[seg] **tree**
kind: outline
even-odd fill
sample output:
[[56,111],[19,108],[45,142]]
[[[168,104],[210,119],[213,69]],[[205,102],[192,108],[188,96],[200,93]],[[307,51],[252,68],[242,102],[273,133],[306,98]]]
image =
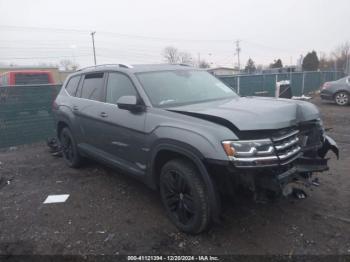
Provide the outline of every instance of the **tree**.
[[250,58],[249,58],[245,67],[244,71],[249,74],[254,73],[255,73],[256,69],[256,67],[254,61]]
[[325,53],[321,53],[320,55],[319,62],[319,69],[324,71],[326,70],[330,70],[334,69],[334,60],[327,57]]
[[281,59],[276,59],[278,60],[274,60],[274,61],[271,65],[270,63],[270,68],[282,68],[283,66]]
[[334,67],[332,67],[336,70],[343,71],[346,73],[350,72],[349,71],[349,64],[350,46],[350,42],[346,42],[340,45],[332,52],[332,56],[334,57],[334,62],[333,60]]
[[67,59],[62,59],[64,60],[60,60],[60,66],[61,66],[65,69],[63,70],[70,71],[74,71],[78,69],[79,66],[80,65],[75,62],[71,60]]
[[210,64],[206,61],[204,60],[202,60],[198,62],[198,67],[201,68],[210,68]]
[[170,46],[169,46],[165,48],[164,49],[162,53],[162,54],[166,62],[170,64],[174,64],[179,63],[180,60],[179,53],[178,49],[174,47]]
[[302,69],[305,71],[317,71],[319,67],[319,60],[316,52],[314,51],[308,53],[307,54],[303,60],[302,65]]
[[184,52],[179,52],[178,57],[179,62],[183,64],[193,64],[193,60],[191,54],[187,52],[186,52],[182,51]]
[[323,53],[320,58],[319,61],[319,69],[324,70],[333,70],[342,71],[346,73],[346,74],[350,74],[350,43],[349,41],[341,44],[333,50],[329,56],[328,56]]

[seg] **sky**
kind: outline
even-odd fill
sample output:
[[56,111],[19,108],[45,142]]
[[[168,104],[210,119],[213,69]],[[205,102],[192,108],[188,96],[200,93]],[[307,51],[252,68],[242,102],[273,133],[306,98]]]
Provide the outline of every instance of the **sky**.
[[301,55],[313,50],[328,54],[340,44],[350,40],[350,0],[211,0],[101,0],[97,1],[85,0],[26,0],[0,0],[0,64],[33,65],[41,63],[56,64],[63,59],[69,59],[84,67],[94,64],[90,32],[96,31],[95,38],[97,63],[126,63],[131,64],[164,62],[161,52],[167,46],[173,46],[180,50],[191,53],[194,60],[203,59],[215,66],[237,66],[236,40],[241,48],[240,57],[242,68],[250,57],[258,64],[268,65],[278,58],[282,59],[284,65],[296,64]]

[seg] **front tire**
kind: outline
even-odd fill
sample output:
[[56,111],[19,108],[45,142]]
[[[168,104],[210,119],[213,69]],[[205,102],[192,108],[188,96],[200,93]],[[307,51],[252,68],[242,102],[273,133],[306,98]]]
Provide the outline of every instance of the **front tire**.
[[197,234],[203,231],[207,228],[210,221],[210,213],[206,187],[194,165],[187,161],[180,159],[176,159],[168,162],[162,168],[160,176],[160,188],[161,198],[166,210],[167,214],[170,219],[181,231],[192,234]]
[[69,167],[76,168],[80,167],[81,165],[82,159],[80,155],[79,154],[77,147],[76,142],[69,128],[65,128],[64,127],[60,134],[60,143],[62,148],[62,152],[63,158],[66,163]]
[[348,93],[344,91],[339,91],[341,92],[336,93],[334,97],[334,101],[335,101],[337,105],[342,106],[346,106],[349,102],[349,95]]

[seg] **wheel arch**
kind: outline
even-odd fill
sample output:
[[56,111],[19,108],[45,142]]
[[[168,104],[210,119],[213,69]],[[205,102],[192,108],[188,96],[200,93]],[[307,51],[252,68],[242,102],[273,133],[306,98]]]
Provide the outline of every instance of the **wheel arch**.
[[207,188],[208,192],[208,198],[210,206],[210,210],[212,211],[212,217],[214,221],[218,221],[220,213],[220,201],[219,194],[215,185],[214,180],[210,176],[204,164],[204,157],[197,149],[190,145],[181,142],[177,142],[170,143],[168,140],[167,143],[163,143],[156,146],[151,155],[150,172],[150,186],[155,189],[159,189],[159,181],[160,173],[161,169],[164,164],[172,159],[181,158],[185,159],[191,162],[197,169],[201,177]]
[[345,89],[338,89],[338,90],[334,92],[333,97],[334,100],[335,98],[335,97],[338,93],[343,92],[347,93],[350,97],[350,91]]
[[65,127],[71,128],[70,127],[70,125],[65,121],[59,120],[57,123],[56,127],[57,137],[59,138],[62,131]]

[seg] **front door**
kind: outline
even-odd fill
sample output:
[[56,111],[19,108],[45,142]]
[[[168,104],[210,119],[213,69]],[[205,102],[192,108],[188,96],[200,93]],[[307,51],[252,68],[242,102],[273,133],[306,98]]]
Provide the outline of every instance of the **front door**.
[[141,174],[145,172],[146,166],[145,155],[148,153],[144,151],[144,142],[145,140],[144,127],[146,112],[144,111],[133,112],[125,109],[120,109],[117,105],[117,100],[123,96],[134,96],[139,97],[137,92],[130,78],[125,74],[117,72],[110,72],[107,77],[107,81],[105,89],[105,101],[99,113],[101,120],[101,129],[104,135],[102,136],[104,150],[120,165],[125,167],[134,173]]

